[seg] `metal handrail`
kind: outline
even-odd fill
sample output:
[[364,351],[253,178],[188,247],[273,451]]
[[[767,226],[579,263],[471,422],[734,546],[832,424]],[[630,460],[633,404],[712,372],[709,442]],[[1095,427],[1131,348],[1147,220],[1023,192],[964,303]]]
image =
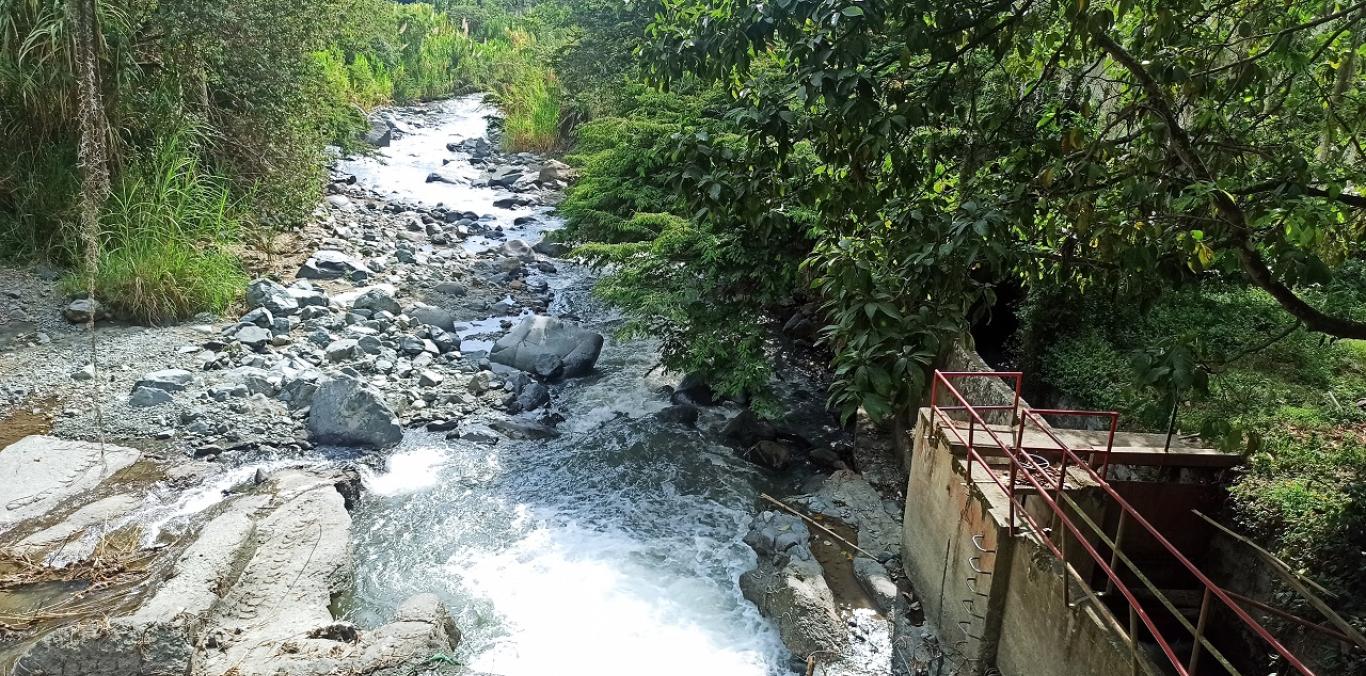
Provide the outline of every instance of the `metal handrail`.
[[[1051,540],[1049,529],[1042,529],[1021,503],[1018,510],[1015,488],[1022,467],[1025,479],[1056,518],[1093,560],[1128,603],[1131,610],[1145,626],[1180,676],[1188,676],[1190,672],[1129,588],[1120,578],[1111,562],[1106,561],[1049,493],[1051,488],[1061,497],[1065,484],[1069,461],[1088,475],[1120,507],[1123,517],[1132,519],[1150,535],[1210,592],[1223,603],[1292,667],[1308,676],[1314,673],[1182,554],[1110,486],[1106,478],[1118,420],[1118,413],[1059,409],[1032,409],[1021,405],[1022,372],[946,372],[936,371],[932,382],[930,407],[936,421],[942,420],[965,449],[968,456],[967,474],[970,482],[974,463],[982,465],[989,477],[1006,495],[1010,503],[1009,530],[1014,533],[1017,513],[1053,554],[1067,566],[1066,556]],[[1108,417],[1111,423],[1100,472],[1093,467],[1094,451],[1089,461],[1084,461],[1052,431],[1041,415],[1090,415]],[[1026,422],[1031,422],[1058,447],[1063,459],[1056,487],[1044,488],[1035,472],[1043,473],[1032,461],[1021,463]],[[980,378],[984,377],[1014,379],[1014,404],[1009,407],[998,405],[975,407],[949,381],[953,378]],[[978,423],[1009,460],[1010,485],[1003,484],[972,442]],[[1018,425],[1013,449],[980,417],[979,410],[1012,410],[1012,430]],[[969,439],[965,441],[947,411],[963,411],[969,414]],[[943,408],[938,405],[938,392],[941,385],[962,405]],[[1202,637],[1196,635],[1197,647]]]

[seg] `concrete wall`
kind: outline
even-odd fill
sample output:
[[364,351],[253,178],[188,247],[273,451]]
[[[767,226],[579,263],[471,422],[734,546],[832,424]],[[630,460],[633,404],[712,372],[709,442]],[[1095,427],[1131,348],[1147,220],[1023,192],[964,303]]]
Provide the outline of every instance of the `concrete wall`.
[[[1139,654],[1139,671],[1134,671],[1132,653],[1108,610],[1077,603],[1082,591],[1074,588],[1070,605],[1064,603],[1062,565],[1041,542],[1026,534],[1009,535],[1009,503],[1004,492],[977,467],[970,481],[964,460],[953,455],[942,435],[933,434],[927,408],[917,413],[915,430],[908,436],[913,442],[903,527],[903,565],[920,598],[927,622],[938,631],[944,649],[962,673],[980,674],[994,664],[1007,676],[1114,676],[1118,674],[1159,674],[1145,655]],[[1094,493],[1084,487],[1074,491],[1080,505],[1094,516],[1100,517]],[[1072,542],[1067,557],[1081,564],[1084,553]],[[1039,504],[1028,504],[1031,513],[1038,513]],[[973,562],[985,573],[973,571]]]
[[1137,656],[1132,651],[1121,627],[1112,614],[1107,608],[1094,606],[1074,583],[1065,602],[1062,585],[1069,584],[1060,562],[1036,538],[1018,536],[1007,568],[1009,577],[1001,622],[1006,629],[1001,632],[996,654],[996,665],[1006,676],[1038,676],[1066,674],[1070,676],[1117,676],[1133,674],[1157,676],[1161,673],[1140,646]]
[[[1000,627],[1000,605],[1006,597],[997,586],[996,562],[1007,555],[1012,542],[1003,528],[1009,515],[995,512],[1009,509],[998,489],[995,493],[1001,500],[986,500],[977,485],[968,483],[965,465],[941,441],[929,438],[928,409],[922,409],[914,433],[915,443],[903,522],[903,565],[918,594],[927,620],[938,630],[945,650],[974,666],[991,664]],[[984,575],[973,570],[973,565],[988,573]],[[987,481],[978,471],[978,481]],[[976,544],[972,539],[976,534],[981,536]]]

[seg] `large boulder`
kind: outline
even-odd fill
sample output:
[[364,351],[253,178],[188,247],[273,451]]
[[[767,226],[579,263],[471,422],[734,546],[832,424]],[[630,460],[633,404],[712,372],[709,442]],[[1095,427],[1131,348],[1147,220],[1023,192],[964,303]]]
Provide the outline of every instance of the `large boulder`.
[[388,289],[381,287],[375,287],[369,289],[356,298],[353,304],[353,308],[375,311],[385,311],[397,316],[402,312],[402,308]]
[[820,565],[809,548],[809,532],[797,517],[775,512],[765,512],[756,517],[745,540],[758,554],[758,566],[740,576],[741,593],[757,606],[761,613],[775,622],[780,637],[791,652],[802,658],[817,653],[839,655],[848,642],[848,634]]
[[268,279],[256,279],[249,284],[246,294],[247,305],[252,308],[263,307],[275,315],[285,316],[295,313],[299,308],[300,304],[297,298],[283,285]]
[[356,447],[383,448],[396,444],[402,439],[402,430],[393,412],[374,388],[354,378],[342,376],[325,381],[312,396],[307,425],[311,439],[314,443]]
[[375,118],[370,121],[370,127],[365,133],[363,137],[364,141],[368,144],[375,147],[386,147],[390,145],[393,137],[393,128],[386,120]]
[[548,378],[571,377],[581,376],[591,372],[601,351],[604,340],[602,335],[553,317],[538,315],[526,318],[515,328],[496,342],[488,356],[490,361]]

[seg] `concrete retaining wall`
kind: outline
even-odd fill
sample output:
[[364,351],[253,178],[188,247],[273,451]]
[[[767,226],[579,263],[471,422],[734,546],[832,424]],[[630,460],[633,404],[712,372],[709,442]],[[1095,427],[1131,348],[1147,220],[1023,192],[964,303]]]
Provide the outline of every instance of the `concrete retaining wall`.
[[[1009,535],[1009,503],[1004,492],[977,467],[970,481],[964,459],[955,456],[942,436],[933,432],[928,409],[921,409],[910,437],[915,447],[909,458],[910,471],[903,527],[903,565],[919,594],[926,619],[940,633],[942,646],[962,673],[980,674],[993,665],[1009,676],[1106,676],[1161,673],[1142,652],[1136,665],[1127,641],[1107,609],[1078,602],[1082,591],[1073,586],[1069,605],[1063,601],[1063,567],[1042,542],[1023,532]],[[1084,488],[1075,492],[1078,502],[1092,515],[1093,496]],[[1069,541],[1068,557],[1081,565],[1083,552]],[[1028,504],[1029,512],[1042,515],[1041,504]]]

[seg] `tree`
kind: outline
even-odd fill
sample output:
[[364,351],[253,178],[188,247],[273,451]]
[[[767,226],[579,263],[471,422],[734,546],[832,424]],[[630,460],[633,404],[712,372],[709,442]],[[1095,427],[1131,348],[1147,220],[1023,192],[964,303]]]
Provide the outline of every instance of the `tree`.
[[1366,3],[1166,0],[1157,1],[989,0],[953,4],[924,0],[778,0],[772,3],[738,3],[727,0],[666,0],[645,47],[656,78],[666,83],[695,75],[731,88],[732,118],[754,146],[774,148],[775,162],[803,142],[819,157],[820,188],[810,192],[823,227],[807,262],[826,304],[839,381],[832,398],[849,414],[860,404],[874,415],[914,404],[926,366],[1004,275],[1078,285],[1106,284],[1142,295],[1206,278],[1238,279],[1263,289],[1305,327],[1337,337],[1366,338],[1366,322],[1311,301],[1319,289],[1333,285],[1335,268],[1363,256],[1366,198],[1355,191],[1366,177],[1360,134],[1366,98],[1357,70]]

